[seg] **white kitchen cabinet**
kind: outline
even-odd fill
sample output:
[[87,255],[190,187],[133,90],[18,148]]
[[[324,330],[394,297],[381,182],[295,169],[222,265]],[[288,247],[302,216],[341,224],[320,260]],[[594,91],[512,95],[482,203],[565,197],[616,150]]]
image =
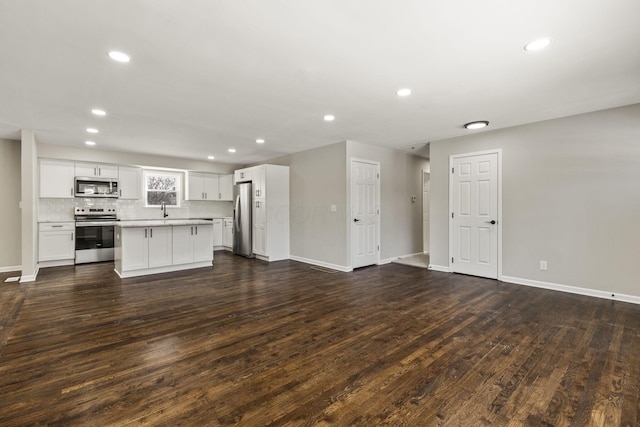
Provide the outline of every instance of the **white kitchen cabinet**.
[[253,252],[258,258],[269,261],[289,259],[289,168],[285,166],[271,165],[260,165],[254,167],[235,171],[236,183],[241,172],[244,180],[251,181],[253,190],[252,225],[253,238],[252,245]]
[[218,249],[222,248],[223,244],[223,219],[219,218],[213,219],[213,248]]
[[45,159],[40,159],[39,168],[40,198],[74,198],[74,179],[75,175],[74,166],[74,162],[69,161]]
[[183,226],[173,226],[173,265],[185,264],[189,263],[206,261],[211,260],[213,251],[211,243],[212,239],[210,226],[194,225],[187,225]]
[[75,162],[75,176],[82,177],[92,177],[109,178],[116,179],[118,176],[118,166],[109,164]]
[[119,166],[118,169],[119,199],[139,200],[141,196],[142,180],[142,168]]
[[230,251],[233,247],[233,219],[229,218],[225,218],[223,221],[223,246]]
[[212,226],[211,221],[201,220],[151,220],[147,221],[121,221],[117,223],[115,230],[114,260],[115,272],[123,278],[205,267],[210,267],[213,261],[212,238]]
[[47,223],[39,223],[39,229],[38,260],[41,267],[73,264],[75,257],[75,224],[72,220],[63,222]]
[[266,232],[267,228],[266,223],[266,204],[265,199],[254,199],[253,204],[253,230],[252,228],[253,236],[252,249],[254,254],[259,255],[266,256]]
[[230,175],[219,175],[219,185],[220,201],[233,201],[233,175],[229,174]]
[[243,182],[247,182],[252,180],[251,171],[252,173],[252,168],[246,168],[244,169],[236,170],[234,173],[234,182],[236,183]]
[[193,242],[194,246],[194,260],[193,258],[194,263],[211,261],[213,258],[212,244],[213,232],[212,227],[208,225],[194,225],[194,232]]
[[120,228],[121,236],[116,236],[123,242],[121,247],[122,271],[145,269],[167,266],[172,265],[172,226],[160,227],[142,227]]
[[188,172],[188,200],[220,200],[219,183],[219,178],[217,174],[213,174],[197,172]]

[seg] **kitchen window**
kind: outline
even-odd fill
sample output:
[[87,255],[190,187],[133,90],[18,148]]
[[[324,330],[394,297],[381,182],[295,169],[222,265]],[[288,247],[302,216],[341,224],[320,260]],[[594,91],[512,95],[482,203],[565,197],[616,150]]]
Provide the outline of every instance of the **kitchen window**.
[[160,207],[164,201],[167,206],[180,207],[180,202],[181,179],[182,174],[178,173],[153,171],[145,171],[144,175],[145,187],[145,207]]

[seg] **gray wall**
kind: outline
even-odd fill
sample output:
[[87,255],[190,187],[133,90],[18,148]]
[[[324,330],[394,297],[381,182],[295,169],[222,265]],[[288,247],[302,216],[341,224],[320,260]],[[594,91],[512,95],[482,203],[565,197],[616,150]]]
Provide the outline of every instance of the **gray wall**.
[[[494,131],[487,131],[464,137],[431,143],[431,264],[448,267],[448,155],[499,148],[503,149],[503,276],[640,296],[638,250],[640,237],[640,104]],[[548,260],[548,271],[539,271],[539,260]]]
[[[343,142],[301,152],[271,160],[265,163],[290,166],[290,203],[291,209],[290,238],[291,256],[343,267],[348,267],[346,212],[347,206],[346,183],[346,143]],[[336,205],[336,212],[331,212],[330,208],[332,204]]]
[[0,234],[2,241],[0,248],[0,271],[20,271],[21,257],[21,212],[19,206],[21,195],[21,145],[20,141],[0,139],[0,201]]
[[[428,159],[391,149],[347,141],[270,160],[266,163],[290,166],[291,234],[291,256],[347,268],[351,267],[350,250],[350,158],[375,161],[381,164],[381,261],[422,251],[421,170],[429,167]],[[415,203],[411,203],[411,194],[418,198]],[[331,205],[336,205],[336,212],[330,212]]]
[[[429,159],[412,155],[401,151],[354,142],[347,141],[347,167],[349,171],[351,158],[356,159],[375,161],[380,163],[380,204],[381,208],[380,223],[381,260],[387,260],[410,254],[423,253],[422,226],[423,222],[422,213],[422,170],[429,170]],[[348,180],[347,188],[348,194],[346,200],[350,200],[350,180]],[[416,196],[416,202],[411,202],[411,196]]]

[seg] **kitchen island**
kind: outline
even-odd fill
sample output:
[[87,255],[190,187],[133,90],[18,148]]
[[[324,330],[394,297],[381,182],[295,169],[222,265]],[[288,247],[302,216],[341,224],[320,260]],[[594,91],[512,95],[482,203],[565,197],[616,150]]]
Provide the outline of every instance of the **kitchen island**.
[[120,277],[124,278],[182,270],[213,266],[213,221],[208,219],[172,219],[170,220],[127,220],[117,222],[115,227],[114,250],[115,271]]

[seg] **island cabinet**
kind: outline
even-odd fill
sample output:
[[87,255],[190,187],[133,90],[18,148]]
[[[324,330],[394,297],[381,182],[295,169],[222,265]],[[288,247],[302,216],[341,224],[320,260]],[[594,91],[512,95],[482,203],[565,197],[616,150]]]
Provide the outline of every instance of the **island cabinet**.
[[172,227],[166,226],[164,227],[153,227],[125,228],[121,229],[122,249],[122,270],[137,270],[168,266],[172,264]]
[[122,278],[211,266],[213,261],[212,238],[212,220],[177,220],[157,220],[121,221],[116,224],[115,237],[115,271]]
[[207,261],[211,260],[212,254],[211,242],[212,240],[211,227],[206,225],[184,225],[182,226],[173,226],[173,264],[176,265]]

